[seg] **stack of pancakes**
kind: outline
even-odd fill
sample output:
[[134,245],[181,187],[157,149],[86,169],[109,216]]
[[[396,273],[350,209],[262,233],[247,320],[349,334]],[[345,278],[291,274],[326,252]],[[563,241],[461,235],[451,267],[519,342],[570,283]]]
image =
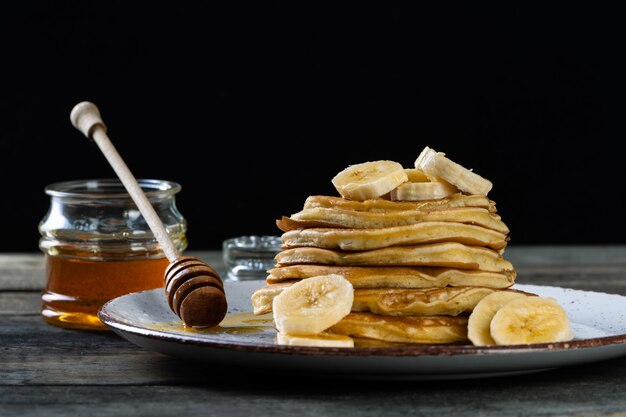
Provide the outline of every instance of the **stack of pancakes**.
[[450,343],[467,341],[467,316],[482,298],[495,291],[511,291],[516,275],[513,265],[502,257],[510,231],[498,214],[494,202],[485,196],[458,193],[442,199],[426,201],[392,201],[381,198],[359,201],[331,196],[312,196],[307,198],[302,211],[277,221],[277,226],[284,232],[282,236],[283,249],[276,257],[276,267],[268,271],[267,284],[251,295],[255,315],[272,312],[272,300],[285,288],[297,281],[319,275],[336,274],[344,276],[354,286],[354,300],[351,312],[328,331],[353,337],[357,346],[381,345],[399,343]]

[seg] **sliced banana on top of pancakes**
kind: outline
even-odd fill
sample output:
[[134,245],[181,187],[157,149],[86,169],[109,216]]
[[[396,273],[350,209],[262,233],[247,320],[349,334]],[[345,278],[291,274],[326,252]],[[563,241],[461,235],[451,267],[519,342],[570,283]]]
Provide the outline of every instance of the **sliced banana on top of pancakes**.
[[493,185],[490,181],[446,157],[444,153],[425,147],[418,157],[415,162],[415,168],[405,169],[397,162],[386,160],[370,161],[363,163],[350,165],[335,176],[331,181],[341,196],[347,199],[362,201],[381,197],[388,194],[390,199],[396,201],[422,201],[435,200],[448,197],[459,192],[463,192],[467,194],[487,196]]
[[468,194],[487,195],[492,188],[493,184],[489,181],[479,175],[447,158],[444,153],[436,151],[426,146],[415,162],[415,167],[422,170],[429,178],[442,179],[455,186],[460,190]]
[[348,166],[333,178],[332,182],[339,194],[348,199],[361,200],[365,200],[379,197],[388,193],[409,179],[401,164],[393,161],[382,160],[380,161],[372,161]]

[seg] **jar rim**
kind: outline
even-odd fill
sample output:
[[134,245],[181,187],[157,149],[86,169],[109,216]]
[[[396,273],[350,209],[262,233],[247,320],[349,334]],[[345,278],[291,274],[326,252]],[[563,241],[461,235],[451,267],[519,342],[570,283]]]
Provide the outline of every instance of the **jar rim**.
[[[75,180],[58,182],[47,185],[44,189],[45,193],[53,197],[86,198],[98,199],[117,198],[130,198],[130,196],[119,179],[115,178],[108,179],[93,179]],[[181,190],[181,185],[176,182],[166,180],[150,179],[137,179],[137,181],[144,192],[148,197],[158,198],[176,194]]]

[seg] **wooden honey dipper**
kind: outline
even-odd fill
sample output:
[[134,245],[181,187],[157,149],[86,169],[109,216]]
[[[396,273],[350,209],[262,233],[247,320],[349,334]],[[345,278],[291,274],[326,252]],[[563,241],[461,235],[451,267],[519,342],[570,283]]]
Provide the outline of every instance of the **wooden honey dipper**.
[[187,326],[208,327],[218,325],[227,313],[227,303],[222,280],[214,269],[198,258],[181,255],[174,245],[161,220],[136,180],[108,137],[106,127],[101,118],[99,110],[93,103],[84,101],[78,104],[71,110],[70,119],[72,124],[88,138],[96,143],[117,175],[139,209],[170,263],[164,274],[164,283],[165,295],[171,309]]

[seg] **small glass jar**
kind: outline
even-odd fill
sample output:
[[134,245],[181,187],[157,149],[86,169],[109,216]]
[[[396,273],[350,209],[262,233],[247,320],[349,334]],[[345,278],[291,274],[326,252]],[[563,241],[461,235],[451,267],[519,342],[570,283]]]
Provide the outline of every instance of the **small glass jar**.
[[[40,247],[46,258],[46,286],[42,293],[42,304],[41,315],[47,322],[61,327],[96,330],[108,330],[97,317],[97,313],[105,302],[127,293],[163,287],[164,272],[169,263],[148,225],[120,181],[116,179],[95,179],[55,183],[46,187],[45,191],[51,198],[49,210],[39,225]],[[176,207],[175,196],[182,188],[177,183],[163,180],[144,179],[137,180],[158,214],[178,250],[182,253],[187,246],[186,235],[186,221]]]
[[223,251],[223,260],[226,267],[226,279],[238,281],[265,279],[268,273],[267,271],[275,267],[275,257],[281,250],[282,241],[280,236],[275,236],[265,235],[263,236],[251,235],[249,236],[240,236],[231,238],[224,240],[222,245]]

